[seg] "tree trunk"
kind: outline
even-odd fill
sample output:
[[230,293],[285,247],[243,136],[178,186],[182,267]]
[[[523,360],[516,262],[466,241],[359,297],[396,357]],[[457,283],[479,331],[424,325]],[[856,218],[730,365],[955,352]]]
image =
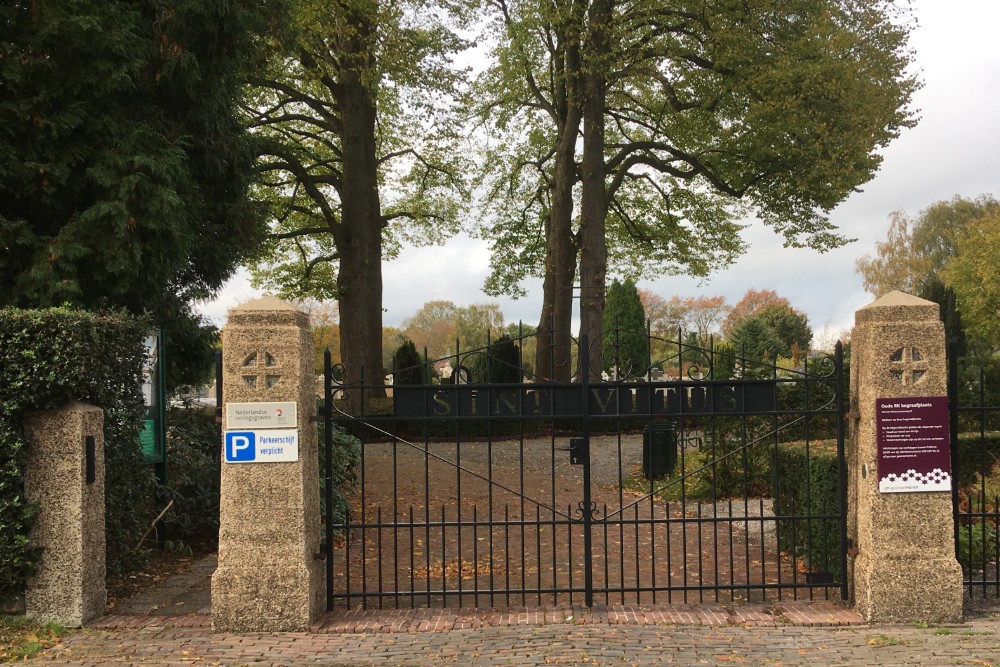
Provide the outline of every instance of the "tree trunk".
[[[360,71],[350,71],[342,75],[337,91],[337,101],[340,107],[342,123],[342,138],[341,236],[337,244],[340,257],[338,279],[338,295],[341,325],[341,347],[345,387],[362,384],[376,385],[376,389],[363,392],[366,398],[385,396],[382,362],[382,281],[381,268],[383,223],[378,188],[375,140],[376,110],[371,92],[364,83]],[[345,393],[349,410],[357,414],[362,408],[362,391],[348,389]],[[370,23],[363,18],[356,21],[357,41],[362,44],[372,37]]]
[[540,377],[555,381],[568,381],[572,373],[572,316],[573,288],[577,251],[572,228],[573,206],[573,188],[576,178],[575,147],[580,118],[579,111],[572,111],[560,135],[552,186],[552,206],[546,226],[546,253],[542,311],[538,331],[539,338],[536,353],[535,373]]
[[552,104],[556,110],[557,140],[551,184],[551,208],[546,226],[546,252],[542,310],[539,324],[535,366],[535,372],[538,377],[555,381],[569,381],[572,374],[572,332],[573,286],[576,271],[577,247],[573,232],[574,199],[573,190],[576,180],[576,146],[582,115],[580,104],[579,49],[579,32],[584,2],[573,2],[572,17],[558,28],[562,43],[555,58],[561,61],[556,69],[562,73],[561,86]]
[[606,193],[604,112],[606,104],[606,86],[605,69],[609,64],[607,60],[606,28],[611,18],[611,0],[593,0],[590,9],[590,36],[585,54],[585,92],[583,108],[583,156],[581,170],[582,198],[580,241],[581,319],[581,341],[585,334],[588,340],[591,380],[599,380],[602,369],[601,340],[605,302],[606,277],[608,257],[605,232],[608,207]]

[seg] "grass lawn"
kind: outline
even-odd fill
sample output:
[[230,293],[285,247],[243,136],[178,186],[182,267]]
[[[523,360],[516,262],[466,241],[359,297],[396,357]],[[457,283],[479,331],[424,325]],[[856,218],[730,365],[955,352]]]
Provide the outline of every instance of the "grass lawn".
[[11,662],[24,660],[43,650],[52,647],[65,631],[63,627],[53,623],[39,625],[22,616],[14,616],[0,615],[0,662]]

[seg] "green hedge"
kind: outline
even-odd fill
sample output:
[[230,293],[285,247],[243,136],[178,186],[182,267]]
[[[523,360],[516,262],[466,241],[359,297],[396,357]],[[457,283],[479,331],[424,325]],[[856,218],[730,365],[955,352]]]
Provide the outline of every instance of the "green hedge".
[[28,453],[23,434],[23,418],[27,411],[56,408],[70,400],[82,400],[103,408],[105,429],[107,566],[110,572],[122,571],[140,564],[143,556],[134,547],[151,518],[155,481],[151,467],[144,464],[138,435],[144,411],[139,381],[147,324],[125,315],[115,313],[98,315],[69,309],[28,310],[0,309],[0,600],[18,595],[24,577],[33,571],[41,554],[27,543],[27,535],[35,510],[23,498],[23,472]]
[[[817,443],[810,445],[808,453],[804,445],[799,443],[779,447],[776,473],[778,492],[774,500],[775,517],[800,517],[826,515],[837,515],[839,506],[837,494],[838,478],[838,461],[835,445]],[[778,520],[779,549],[795,555],[811,573],[830,573],[839,584],[840,560],[840,544],[839,523],[838,519],[787,519]]]

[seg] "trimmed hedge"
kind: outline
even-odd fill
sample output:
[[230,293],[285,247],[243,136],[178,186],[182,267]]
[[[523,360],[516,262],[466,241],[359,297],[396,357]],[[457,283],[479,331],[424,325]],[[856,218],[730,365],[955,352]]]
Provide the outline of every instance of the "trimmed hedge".
[[808,573],[827,573],[833,575],[833,582],[840,583],[840,539],[838,519],[780,519],[780,517],[832,516],[838,514],[838,459],[835,447],[817,443],[812,444],[807,452],[804,445],[799,443],[779,447],[776,475],[778,492],[774,500],[774,513],[778,520],[779,548],[801,560]]
[[143,555],[134,546],[151,520],[155,483],[151,467],[144,464],[139,442],[140,424],[144,411],[139,382],[148,324],[121,313],[95,314],[63,308],[32,310],[0,309],[0,600],[18,596],[23,579],[33,571],[42,555],[28,544],[27,535],[36,510],[23,497],[23,472],[29,449],[23,435],[23,418],[27,411],[56,408],[70,400],[86,401],[104,409],[107,564],[109,572],[120,572],[141,564]]

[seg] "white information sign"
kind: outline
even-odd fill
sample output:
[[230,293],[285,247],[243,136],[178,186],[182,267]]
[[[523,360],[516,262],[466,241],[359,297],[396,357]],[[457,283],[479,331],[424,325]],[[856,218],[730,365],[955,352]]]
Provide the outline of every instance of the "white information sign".
[[266,430],[227,430],[224,439],[225,459],[226,463],[248,463],[293,462],[298,460],[299,444],[298,429],[268,429]]
[[259,429],[266,429],[295,428],[297,424],[297,402],[256,402],[254,403],[226,403],[226,427],[231,430],[238,429],[248,430]]

